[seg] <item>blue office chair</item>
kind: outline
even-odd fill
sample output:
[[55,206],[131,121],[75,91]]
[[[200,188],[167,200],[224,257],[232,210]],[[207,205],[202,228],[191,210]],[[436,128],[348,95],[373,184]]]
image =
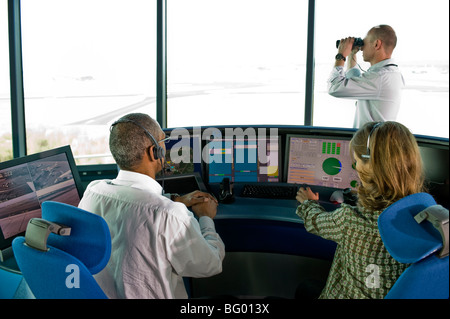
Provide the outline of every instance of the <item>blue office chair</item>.
[[102,217],[73,206],[56,202],[47,201],[42,204],[42,218],[34,218],[30,220],[24,237],[16,237],[13,242],[13,249],[16,260],[24,278],[35,297],[39,299],[51,299],[55,298],[62,299],[103,299],[107,297],[92,276],[104,268],[109,260],[111,249],[111,240],[108,226]]
[[431,195],[424,193],[418,193],[406,197],[389,206],[378,218],[378,225],[381,237],[386,248],[393,258],[402,263],[411,264],[398,279],[387,295],[385,299],[449,299],[449,238],[448,229],[449,211],[436,203]]

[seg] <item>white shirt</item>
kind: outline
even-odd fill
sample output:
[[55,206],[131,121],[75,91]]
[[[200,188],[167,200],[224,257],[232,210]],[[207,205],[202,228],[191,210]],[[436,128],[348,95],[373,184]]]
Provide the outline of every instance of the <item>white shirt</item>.
[[369,122],[373,121],[377,122],[392,121],[396,119],[401,103],[401,90],[405,85],[403,77],[397,66],[391,65],[394,64],[392,59],[387,59],[373,65],[365,72],[361,74],[356,67],[351,69],[346,74],[342,66],[333,68],[333,70],[328,81],[328,88],[329,94],[335,97],[353,99],[357,99],[356,106],[356,110],[353,127],[358,128]]
[[105,219],[110,229],[112,244],[111,256],[107,266],[94,277],[109,298],[188,298],[182,276],[195,277],[207,277],[220,273],[222,269],[222,261],[225,255],[224,244],[216,232],[213,220],[208,217],[200,217],[199,222],[183,203],[174,202],[162,195],[162,189],[158,182],[148,176],[133,172],[121,170],[116,179],[94,181],[89,184],[78,207],[99,215]]

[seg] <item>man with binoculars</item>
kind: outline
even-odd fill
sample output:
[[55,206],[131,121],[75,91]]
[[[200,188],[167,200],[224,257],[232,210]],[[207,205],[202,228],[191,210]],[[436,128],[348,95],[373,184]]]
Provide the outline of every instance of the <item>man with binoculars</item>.
[[[337,41],[338,53],[335,57],[335,66],[328,81],[328,91],[330,95],[340,98],[356,99],[356,112],[353,127],[358,128],[369,122],[380,122],[396,120],[401,100],[401,90],[405,85],[403,77],[398,67],[391,58],[392,54],[397,42],[397,38],[394,29],[387,25],[380,25],[371,28],[364,39],[349,37]],[[363,60],[370,63],[371,67],[362,73],[357,66],[356,52],[362,51]],[[345,62],[347,62],[347,72],[344,71]]]

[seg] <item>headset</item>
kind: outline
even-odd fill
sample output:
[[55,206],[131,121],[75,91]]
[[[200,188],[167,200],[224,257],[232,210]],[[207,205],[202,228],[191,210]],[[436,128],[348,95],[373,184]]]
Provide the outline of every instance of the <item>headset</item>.
[[149,131],[141,125],[135,121],[134,120],[126,119],[120,119],[116,121],[111,125],[111,130],[116,125],[120,123],[131,123],[139,127],[143,130],[153,143],[155,146],[153,150],[153,155],[156,160],[160,159],[162,161],[165,157],[165,152],[164,148],[159,145],[157,141]]
[[376,128],[377,128],[383,123],[381,122],[377,122],[372,128],[368,136],[367,143],[367,154],[362,154],[361,157],[365,159],[370,159],[370,147],[369,149],[370,138]]

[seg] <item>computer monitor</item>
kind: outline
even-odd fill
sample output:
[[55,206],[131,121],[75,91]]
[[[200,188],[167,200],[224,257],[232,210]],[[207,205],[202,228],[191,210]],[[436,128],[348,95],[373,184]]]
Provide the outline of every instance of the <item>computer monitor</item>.
[[3,249],[9,249],[13,240],[16,236],[24,234],[29,220],[36,217],[41,217],[41,204],[45,201],[54,201],[66,203],[77,207],[83,192],[80,179],[70,147],[65,146],[59,148],[23,157],[0,163],[0,256]]
[[163,185],[163,179],[164,181],[164,189],[165,193],[176,193],[182,195],[198,190],[204,192],[208,192],[208,191],[199,173],[195,172],[194,173],[166,176],[164,178],[160,177],[156,178],[157,182]]
[[206,159],[209,184],[220,182],[225,178],[229,178],[232,182],[281,182],[280,167],[280,140],[279,136],[256,137],[244,137],[227,137],[215,138],[209,141],[206,145]]
[[342,138],[319,136],[293,135],[288,134],[286,141],[286,183],[303,184],[314,186],[322,186],[342,189],[347,188],[357,189],[356,188],[360,181],[354,166],[353,159],[350,153],[350,138]]
[[[201,152],[201,139],[200,135],[192,134],[185,130],[177,129],[177,131],[170,134],[170,140],[166,143],[165,166],[165,170],[164,174],[166,177],[176,175],[197,173],[202,175]],[[158,173],[158,177],[162,176],[161,172]]]

